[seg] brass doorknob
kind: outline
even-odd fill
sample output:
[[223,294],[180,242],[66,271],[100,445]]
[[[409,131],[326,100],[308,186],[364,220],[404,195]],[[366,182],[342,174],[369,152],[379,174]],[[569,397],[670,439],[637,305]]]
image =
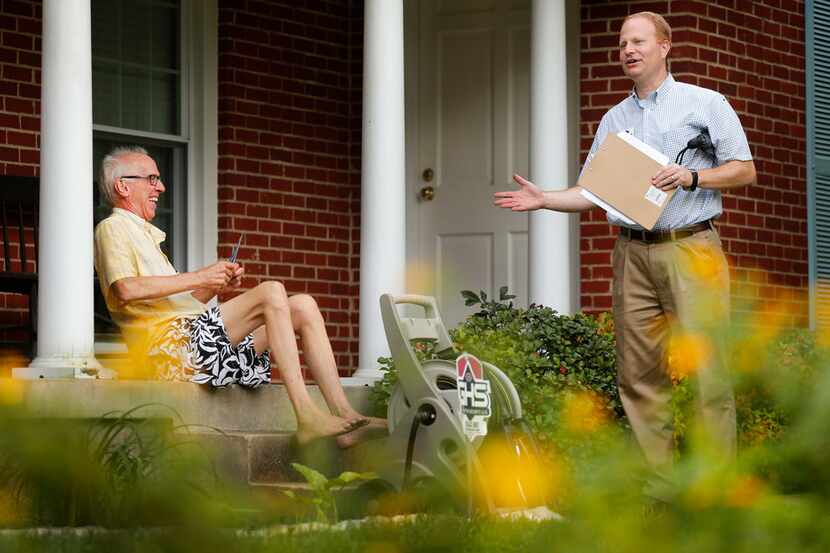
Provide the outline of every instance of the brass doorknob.
[[419,194],[421,199],[424,201],[431,201],[434,199],[435,193],[433,186],[426,186],[421,189]]

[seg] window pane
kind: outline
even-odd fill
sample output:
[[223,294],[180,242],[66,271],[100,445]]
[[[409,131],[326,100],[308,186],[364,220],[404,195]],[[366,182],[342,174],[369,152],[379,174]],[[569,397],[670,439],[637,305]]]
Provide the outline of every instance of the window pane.
[[135,64],[149,65],[151,58],[151,19],[150,15],[151,3],[145,0],[130,0],[121,2],[122,9],[121,30],[122,61]]
[[121,95],[122,103],[122,122],[120,126],[133,129],[150,130],[151,89],[148,69],[124,66],[123,70]]
[[178,0],[92,0],[93,26],[93,89],[94,99],[93,120],[95,124],[167,134],[180,134],[181,101],[180,96],[182,74],[180,64],[180,4]]
[[114,126],[120,126],[120,70],[116,63],[93,60],[93,81],[97,84],[93,88],[93,120],[99,124]]
[[116,59],[120,59],[120,45],[118,28],[114,28],[115,22],[119,21],[120,2],[93,0],[92,5],[91,17],[92,31],[92,46],[93,52],[108,53],[108,57]]
[[178,75],[174,74],[154,73],[152,83],[152,101],[151,105],[152,113],[152,122],[151,131],[169,134],[178,134],[178,113],[174,108],[178,103]]
[[178,7],[155,5],[152,10],[152,66],[175,70],[179,69],[179,12]]

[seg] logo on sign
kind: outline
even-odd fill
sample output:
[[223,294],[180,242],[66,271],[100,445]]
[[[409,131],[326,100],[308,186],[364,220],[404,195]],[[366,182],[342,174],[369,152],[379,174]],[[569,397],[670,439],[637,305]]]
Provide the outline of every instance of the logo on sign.
[[457,379],[457,386],[460,408],[460,416],[464,432],[471,441],[477,436],[483,436],[487,434],[487,419],[491,414],[491,390],[489,381],[483,378],[483,371],[481,362],[474,356],[464,353],[456,359]]

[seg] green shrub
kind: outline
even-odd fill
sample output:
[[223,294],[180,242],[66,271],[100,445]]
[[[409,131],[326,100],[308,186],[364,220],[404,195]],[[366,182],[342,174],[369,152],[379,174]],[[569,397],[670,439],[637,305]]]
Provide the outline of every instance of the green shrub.
[[[450,333],[457,350],[468,352],[502,369],[516,386],[524,409],[524,417],[543,449],[550,455],[564,454],[569,463],[584,458],[586,453],[603,447],[602,431],[616,431],[628,427],[616,386],[613,329],[607,316],[596,318],[584,314],[562,315],[547,307],[532,305],[527,309],[515,307],[505,288],[501,288],[499,300],[489,300],[486,293],[461,292],[468,306],[479,306],[479,310]],[[397,379],[394,361],[383,357],[380,361],[384,378],[374,386],[372,398],[377,411],[384,411],[389,394]],[[422,347],[421,356],[428,358],[433,354],[428,347]]]
[[[739,449],[744,450],[764,445],[781,437],[796,413],[803,407],[802,400],[810,386],[814,385],[816,368],[822,366],[827,352],[817,347],[814,333],[805,329],[788,330],[767,340],[750,340],[745,337],[752,334],[753,329],[739,328],[733,332],[730,355],[735,383],[736,422]],[[695,410],[695,396],[693,384],[688,377],[675,377],[672,402],[674,423],[674,436],[678,451],[682,450],[690,420]],[[738,357],[747,353],[739,350],[751,342],[757,350],[749,352],[752,357],[752,362],[741,361]]]
[[[486,293],[461,292],[468,306],[478,306],[479,310],[450,332],[457,350],[468,352],[500,368],[511,378],[519,393],[524,410],[524,416],[545,451],[555,454],[563,453],[571,462],[585,459],[587,453],[602,451],[608,436],[629,429],[616,384],[615,350],[612,318],[608,313],[595,317],[584,314],[562,315],[547,307],[532,305],[526,309],[516,307],[503,287],[498,300],[488,299]],[[744,449],[764,444],[781,436],[806,389],[814,380],[815,367],[821,365],[823,353],[816,347],[814,333],[795,329],[760,345],[753,341],[752,360],[753,374],[737,374],[735,389],[739,446]],[[672,401],[675,440],[680,452],[695,411],[695,395],[688,377],[675,377]],[[385,413],[388,397],[397,382],[397,374],[392,358],[380,358],[384,378],[372,390],[372,401],[378,414]],[[746,341],[747,329],[730,329],[733,357]],[[429,359],[433,354],[428,344],[418,344],[421,359]],[[591,398],[591,405],[585,406],[585,398]]]

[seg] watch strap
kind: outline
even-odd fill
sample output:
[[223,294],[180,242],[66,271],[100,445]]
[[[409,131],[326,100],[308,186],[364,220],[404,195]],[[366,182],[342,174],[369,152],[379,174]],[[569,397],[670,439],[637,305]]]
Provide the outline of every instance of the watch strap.
[[695,190],[698,188],[698,184],[699,176],[697,171],[691,170],[690,172],[692,176],[692,182],[690,186],[685,189],[690,192]]

